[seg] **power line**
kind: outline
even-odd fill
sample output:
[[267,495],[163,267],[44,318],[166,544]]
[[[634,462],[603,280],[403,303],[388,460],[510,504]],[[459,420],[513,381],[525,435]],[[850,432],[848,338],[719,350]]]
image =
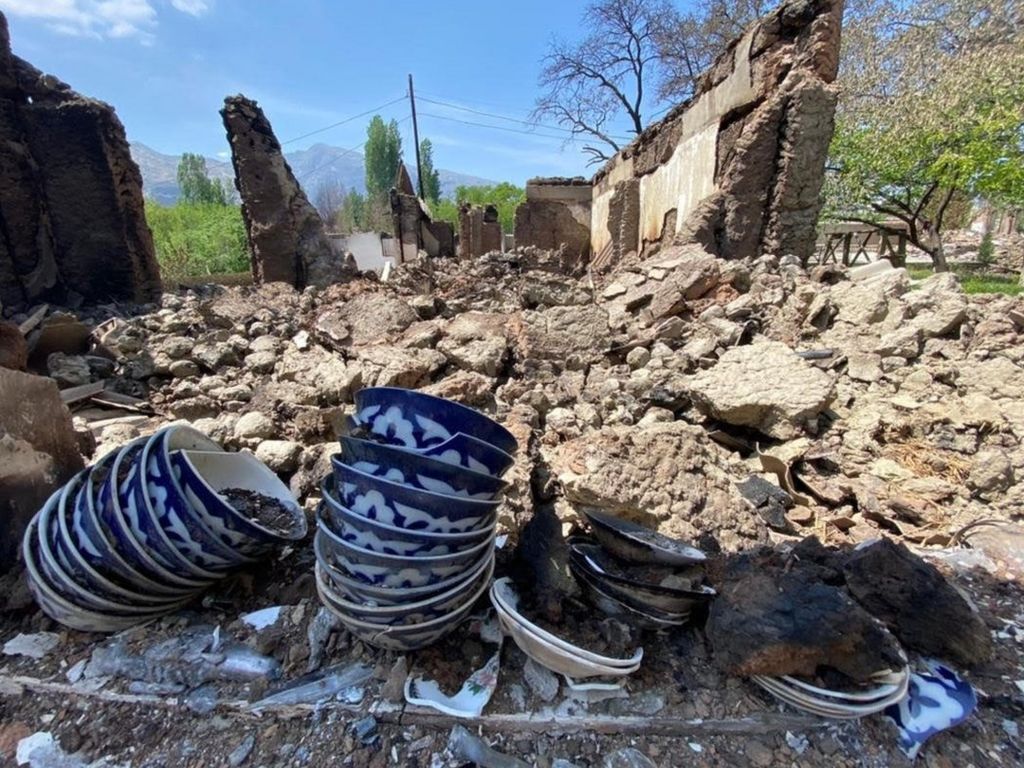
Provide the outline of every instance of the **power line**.
[[[310,177],[332,165],[343,157],[344,155],[357,152],[365,147],[367,141],[364,141],[350,148],[343,149],[335,156],[328,161],[311,170],[304,173],[300,176],[296,176],[298,182]],[[399,125],[411,120],[411,115],[405,117],[398,121]],[[404,100],[404,96],[399,100]]]
[[579,143],[583,140],[567,136],[561,136],[539,133],[531,131],[503,126],[499,126],[481,123],[430,113],[420,112],[421,116],[453,122],[459,123],[467,125],[514,133],[541,138],[554,139],[560,141],[572,143]]
[[387,107],[404,100],[407,96],[403,95],[395,99],[356,115],[344,119],[335,123],[280,143],[282,146],[319,134],[382,110]]
[[[565,128],[560,126],[553,126],[489,112],[474,109],[439,100],[426,97],[421,95],[419,100],[465,112],[507,121],[529,126],[534,126],[549,130],[560,131],[575,135],[572,129]],[[612,138],[628,141],[631,137],[616,135],[611,135]]]

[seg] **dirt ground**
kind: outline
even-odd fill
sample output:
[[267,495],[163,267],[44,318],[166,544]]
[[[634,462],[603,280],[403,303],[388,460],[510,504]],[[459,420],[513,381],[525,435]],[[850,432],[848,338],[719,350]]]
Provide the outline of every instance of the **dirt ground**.
[[[267,692],[268,684],[217,683],[219,707],[206,715],[189,710],[182,695],[141,695],[131,702],[108,701],[110,695],[127,691],[127,680],[111,680],[96,693],[75,692],[65,673],[107,638],[63,630],[31,606],[4,618],[0,636],[5,641],[19,632],[59,632],[60,644],[41,661],[6,655],[0,664],[6,695],[0,698],[0,763],[10,765],[17,740],[37,731],[50,731],[64,750],[90,760],[135,767],[248,765],[253,766],[466,766],[445,751],[453,718],[385,701],[384,687],[398,655],[372,650],[341,631],[328,641],[324,665],[361,661],[376,668],[358,703],[328,703],[310,711],[247,712],[237,703],[256,700]],[[701,628],[692,625],[672,632],[646,633],[642,639],[645,656],[639,671],[629,678],[626,696],[596,702],[573,697],[563,682],[553,701],[541,701],[524,680],[525,656],[509,641],[505,642],[497,691],[481,719],[468,723],[496,749],[537,766],[551,766],[558,758],[579,766],[626,765],[605,760],[624,747],[635,747],[659,766],[704,765],[899,766],[912,764],[896,747],[894,726],[882,715],[851,722],[826,721],[789,711],[749,681],[724,677],[712,664]],[[925,766],[1010,766],[1024,763],[1021,739],[1024,633],[1024,590],[1015,581],[995,579],[982,571],[946,571],[975,600],[994,636],[996,653],[992,661],[966,673],[979,694],[979,709],[968,722],[929,741],[918,761]],[[309,648],[305,633],[317,610],[310,549],[299,547],[267,568],[237,575],[181,614],[124,634],[130,648],[142,649],[189,626],[220,626],[222,632],[278,659],[286,681],[305,673]],[[408,655],[410,672],[439,680],[448,691],[494,650],[471,633],[468,622],[440,646]],[[256,632],[237,619],[240,614],[271,605],[287,605],[275,626]],[[378,737],[366,745],[357,738],[352,723],[374,712]],[[16,696],[9,681],[17,676],[57,684],[61,690],[45,691],[30,683]]]

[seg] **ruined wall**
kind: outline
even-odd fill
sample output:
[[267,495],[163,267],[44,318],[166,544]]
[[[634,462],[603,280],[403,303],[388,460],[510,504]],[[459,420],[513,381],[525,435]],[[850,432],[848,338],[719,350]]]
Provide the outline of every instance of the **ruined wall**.
[[464,203],[459,210],[459,227],[458,258],[463,259],[475,258],[492,251],[502,251],[502,232],[497,209],[494,205],[481,206]]
[[227,97],[221,113],[231,148],[236,185],[242,201],[242,210],[250,251],[253,277],[256,282],[285,282],[297,288],[313,285],[323,286],[349,279],[356,271],[355,263],[334,251],[316,209],[310,204],[286,161],[268,120],[256,102],[241,95]]
[[397,174],[395,186],[390,192],[390,201],[394,234],[400,243],[401,251],[401,261],[406,262],[416,258],[421,249],[431,257],[450,257],[455,256],[454,229],[450,223],[432,220],[429,210],[425,204],[417,195],[405,164],[400,162]]
[[0,13],[0,303],[15,307],[43,300],[64,301],[78,296],[88,302],[116,299],[143,302],[159,298],[161,285],[152,237],[145,220],[141,174],[131,157],[123,126],[109,105],[80,95],[59,80],[41,72],[12,54],[6,20]]
[[591,249],[590,236],[591,206],[592,189],[590,183],[582,179],[551,178],[547,179],[532,179],[526,183],[526,201],[516,208],[514,229],[516,246],[532,245],[545,249],[556,250],[564,245],[568,257],[579,266],[584,266],[588,263]]
[[808,257],[813,251],[827,148],[832,135],[836,93],[833,85],[838,68],[842,0],[788,0],[735,41],[702,78],[694,97],[645,131],[601,170],[594,179],[591,243],[595,254],[608,248],[619,259],[632,249],[647,251],[665,241],[698,242],[711,252],[726,258],[743,258],[765,252]]

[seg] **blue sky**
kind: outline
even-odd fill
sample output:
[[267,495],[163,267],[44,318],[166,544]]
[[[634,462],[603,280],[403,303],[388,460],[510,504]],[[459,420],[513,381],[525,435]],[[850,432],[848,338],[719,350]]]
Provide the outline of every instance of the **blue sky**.
[[[577,37],[584,0],[516,0],[512,2],[373,0],[0,0],[9,22],[14,52],[44,71],[57,75],[82,93],[113,103],[131,138],[169,155],[189,151],[224,157],[228,148],[218,113],[225,95],[241,92],[260,101],[283,143],[405,95],[407,73],[415,77],[421,137],[431,138],[438,167],[521,184],[530,176],[591,174],[577,145],[564,145],[555,131],[539,129],[532,135],[465,125],[454,119],[525,130],[522,125],[461,110],[466,108],[525,120],[536,98],[539,63],[553,34],[570,39]],[[286,145],[289,151],[322,142],[348,149],[362,143],[369,116]],[[402,120],[409,115],[407,100],[380,109],[382,116]],[[401,122],[407,159],[412,157],[412,121]],[[428,103],[427,97],[453,106]]]

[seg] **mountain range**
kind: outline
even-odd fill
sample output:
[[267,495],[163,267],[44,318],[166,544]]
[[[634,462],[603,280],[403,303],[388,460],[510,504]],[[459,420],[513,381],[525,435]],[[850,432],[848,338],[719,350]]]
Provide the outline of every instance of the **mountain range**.
[[[324,144],[316,144],[306,149],[285,153],[285,157],[297,179],[311,201],[315,198],[317,189],[324,183],[339,183],[347,190],[354,189],[365,193],[365,172],[363,154]],[[161,153],[139,142],[131,142],[131,153],[142,173],[145,196],[163,204],[173,204],[178,198],[177,168],[180,156]],[[492,185],[494,181],[471,175],[438,168],[443,198],[452,196],[457,186]],[[208,175],[214,179],[224,179],[232,192],[234,174],[231,162],[207,156],[206,161]],[[409,168],[415,182],[415,168]]]

